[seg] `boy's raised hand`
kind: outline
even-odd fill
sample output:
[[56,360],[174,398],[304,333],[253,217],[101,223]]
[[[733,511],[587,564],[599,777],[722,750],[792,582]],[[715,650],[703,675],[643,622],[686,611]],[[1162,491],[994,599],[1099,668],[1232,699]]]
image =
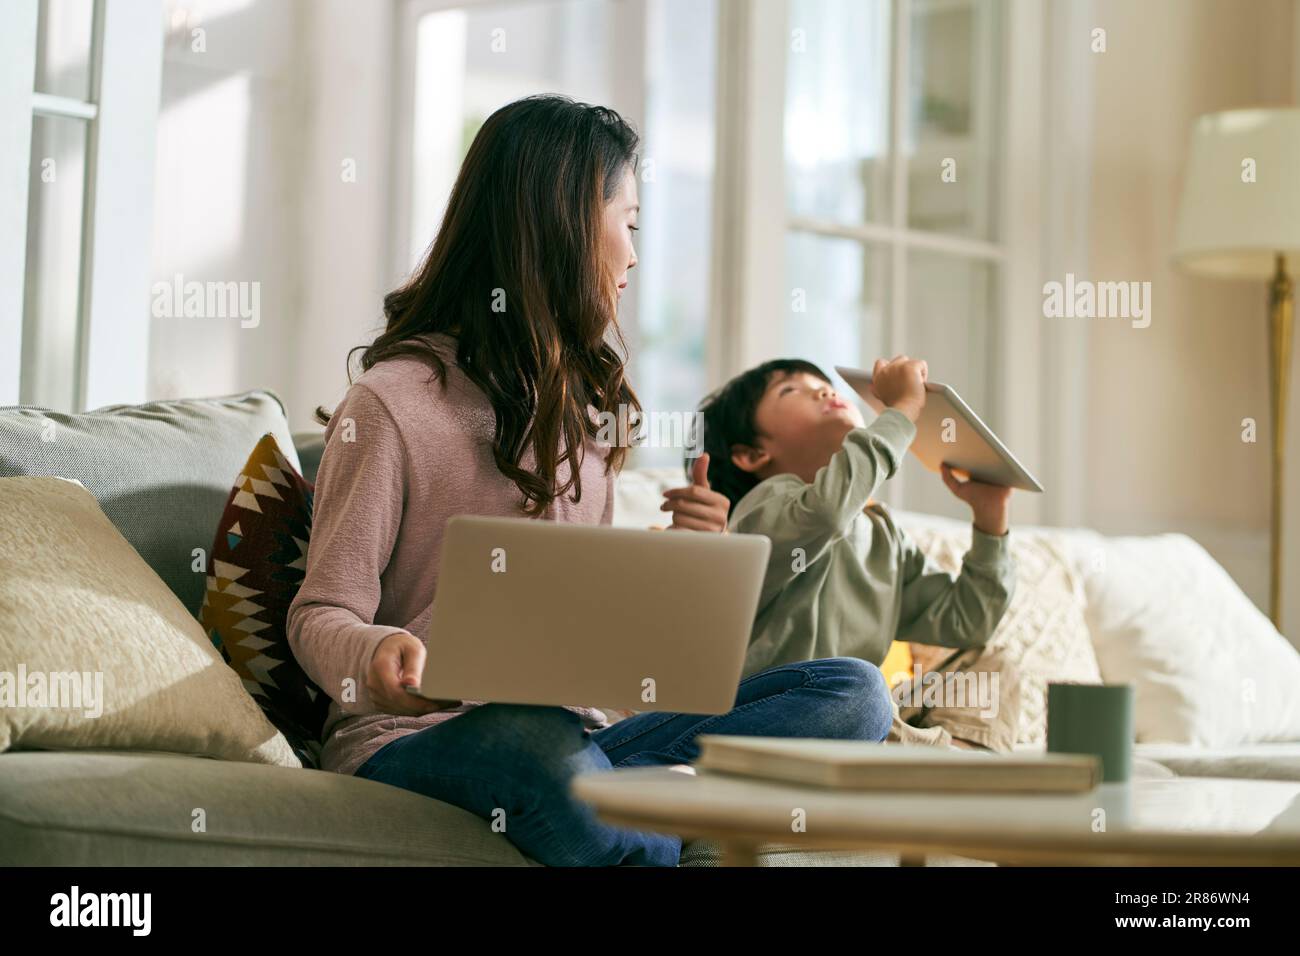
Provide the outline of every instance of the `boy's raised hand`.
[[925,385],[928,373],[927,363],[922,360],[915,360],[905,355],[899,355],[890,360],[879,359],[874,364],[870,389],[882,403],[901,412],[914,422],[918,419],[926,400]]
[[718,532],[726,532],[730,503],[726,496],[710,488],[707,475],[709,455],[706,451],[698,457],[692,467],[692,484],[664,491],[665,500],[660,510],[673,512],[672,530],[685,529]]
[[959,479],[956,472],[951,466],[944,464],[941,469],[944,482],[952,493],[971,507],[975,527],[987,534],[999,536],[1007,533],[1009,525],[1009,501],[1012,488],[978,481],[969,478]]

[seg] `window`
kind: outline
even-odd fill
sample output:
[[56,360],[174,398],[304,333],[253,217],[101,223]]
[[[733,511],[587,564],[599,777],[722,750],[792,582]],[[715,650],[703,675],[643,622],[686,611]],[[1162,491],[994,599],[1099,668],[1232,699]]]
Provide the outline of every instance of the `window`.
[[0,6],[0,124],[13,133],[0,152],[0,402],[31,404],[67,411],[145,400],[149,307],[149,234],[152,218],[153,135],[158,106],[162,37],[161,4],[74,0],[10,0]]
[[[786,352],[808,358],[830,371],[833,364],[869,364],[879,357],[903,352],[926,358],[934,378],[954,385],[975,408],[988,409],[997,396],[991,386],[1000,271],[1005,257],[996,210],[1002,95],[1003,10],[1001,0],[790,0],[784,138],[786,201],[785,276],[792,295],[784,335]],[[904,490],[907,508],[958,515],[962,508],[938,481],[913,480]]]
[[93,0],[47,0],[39,8],[29,174],[27,247],[22,336],[22,370],[19,393],[20,401],[67,411],[79,405],[77,364],[82,330],[80,301],[84,197],[89,128],[97,113],[90,82],[95,27]]

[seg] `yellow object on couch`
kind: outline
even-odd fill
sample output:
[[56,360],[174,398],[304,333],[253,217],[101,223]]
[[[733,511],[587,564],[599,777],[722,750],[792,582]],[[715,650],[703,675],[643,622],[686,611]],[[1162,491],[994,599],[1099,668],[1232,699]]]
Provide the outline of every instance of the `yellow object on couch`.
[[891,644],[889,651],[880,666],[888,687],[893,688],[898,681],[910,678],[913,667],[913,659],[910,646],[907,642],[894,640]]

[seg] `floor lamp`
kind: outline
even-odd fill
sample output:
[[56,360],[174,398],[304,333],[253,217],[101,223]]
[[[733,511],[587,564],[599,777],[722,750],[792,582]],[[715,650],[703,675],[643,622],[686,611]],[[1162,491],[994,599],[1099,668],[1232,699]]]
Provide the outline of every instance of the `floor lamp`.
[[1187,272],[1223,278],[1269,280],[1269,368],[1272,459],[1270,546],[1270,617],[1276,627],[1280,622],[1285,433],[1295,288],[1286,268],[1300,261],[1300,109],[1258,109],[1223,111],[1199,117],[1194,126],[1179,212],[1174,259]]

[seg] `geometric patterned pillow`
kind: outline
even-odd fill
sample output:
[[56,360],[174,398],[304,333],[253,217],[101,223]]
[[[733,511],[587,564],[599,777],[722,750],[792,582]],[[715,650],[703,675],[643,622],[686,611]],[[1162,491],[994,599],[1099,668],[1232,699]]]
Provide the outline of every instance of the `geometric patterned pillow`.
[[270,720],[286,737],[306,767],[319,767],[320,741],[330,698],[310,680],[293,655],[287,640],[286,615],[305,575],[305,562],[312,517],[313,489],[284,458],[272,433],[262,437],[234,483],[218,526],[207,567],[207,587],[199,618],[210,639]]

